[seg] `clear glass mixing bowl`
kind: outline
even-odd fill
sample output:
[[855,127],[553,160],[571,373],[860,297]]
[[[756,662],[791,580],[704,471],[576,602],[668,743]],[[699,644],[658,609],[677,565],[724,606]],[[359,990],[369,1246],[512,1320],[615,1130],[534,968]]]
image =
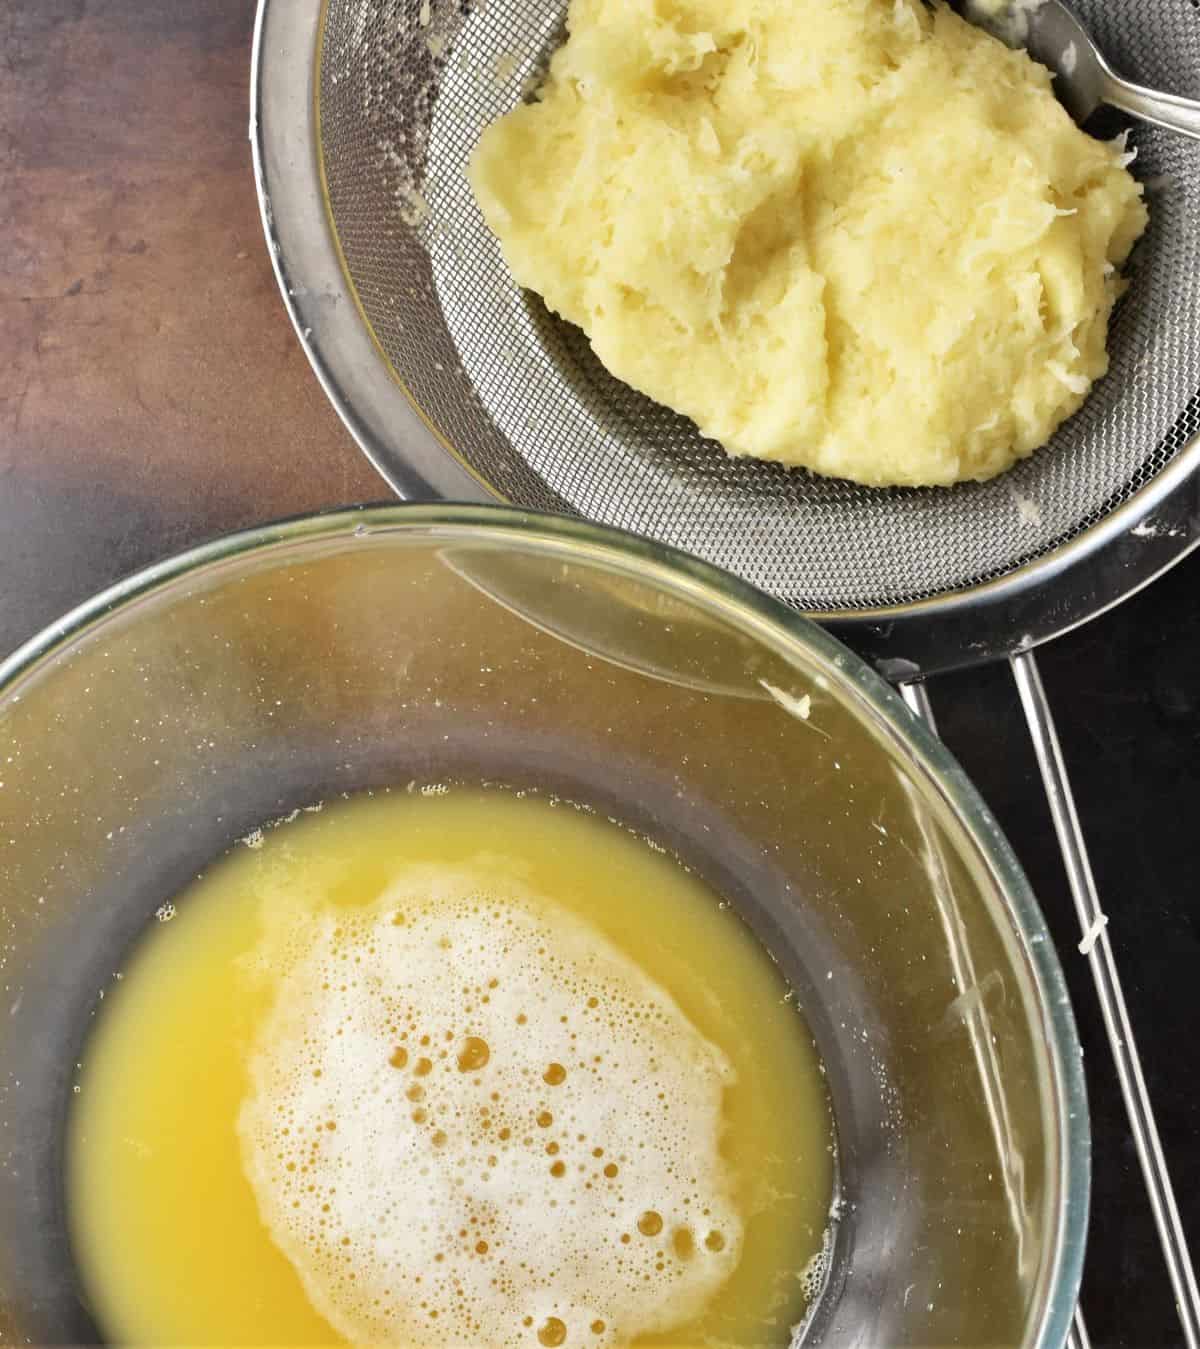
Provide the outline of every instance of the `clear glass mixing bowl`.
[[234,536],[142,573],[77,610],[0,668],[0,1341],[61,1342],[95,1337],[74,1276],[63,1218],[62,1141],[74,1063],[98,1000],[153,911],[241,834],[302,805],[373,785],[455,779],[540,787],[600,805],[671,846],[731,900],[779,961],[802,1002],[828,1068],[839,1134],[840,1211],[827,1290],[807,1330],[811,1341],[842,1346],[1061,1344],[1079,1281],[1088,1194],[1089,1136],[1078,1044],[1060,970],[1032,895],[995,823],[956,765],[877,676],[824,632],[721,572],[658,546],[578,522],[488,508],[400,506],[303,519]]

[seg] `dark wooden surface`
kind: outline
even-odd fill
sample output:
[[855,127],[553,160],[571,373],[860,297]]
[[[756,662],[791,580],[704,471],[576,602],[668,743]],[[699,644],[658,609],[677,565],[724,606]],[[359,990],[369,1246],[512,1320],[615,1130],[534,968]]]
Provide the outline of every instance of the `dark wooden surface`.
[[[351,444],[310,374],[277,296],[259,229],[246,135],[251,0],[0,0],[0,653],[6,653],[69,607],[121,575],[215,534],[281,515],[387,496],[384,486]],[[1047,649],[1042,666],[1059,718],[1187,1223],[1200,1232],[1200,1036],[1197,1026],[1200,919],[1194,816],[1200,798],[1199,557],[1117,611]],[[1001,818],[1036,887],[1064,955],[1084,1039],[1096,1138],[1095,1202],[1085,1301],[1096,1345],[1171,1345],[1180,1340],[1122,1112],[1036,774],[1006,672],[995,667],[939,680],[933,690],[944,735]]]
[[251,176],[247,125],[252,0],[0,0],[0,642],[7,648],[110,579],[207,536],[267,518],[337,503],[384,497],[387,490],[349,440],[312,377],[282,308],[264,249]]

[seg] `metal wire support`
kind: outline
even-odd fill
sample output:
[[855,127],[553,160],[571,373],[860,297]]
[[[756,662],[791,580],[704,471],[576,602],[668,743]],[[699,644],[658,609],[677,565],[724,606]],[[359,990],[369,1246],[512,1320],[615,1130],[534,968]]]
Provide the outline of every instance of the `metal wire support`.
[[1082,932],[1081,951],[1088,958],[1133,1136],[1175,1296],[1176,1307],[1188,1349],[1200,1349],[1200,1295],[1155,1121],[1114,958],[1052,714],[1032,650],[1013,654],[1010,662],[1032,739]]
[[898,684],[898,690],[906,705],[913,713],[926,723],[930,730],[937,734],[937,726],[925,681],[908,681]]
[[1074,1314],[1072,1323],[1069,1329],[1064,1349],[1091,1349],[1091,1342],[1083,1318],[1081,1309],[1077,1304]]

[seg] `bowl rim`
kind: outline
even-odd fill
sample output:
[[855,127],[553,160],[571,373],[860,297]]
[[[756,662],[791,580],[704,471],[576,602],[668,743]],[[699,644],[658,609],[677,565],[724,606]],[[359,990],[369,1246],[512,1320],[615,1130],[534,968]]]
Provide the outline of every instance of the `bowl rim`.
[[1044,1277],[1043,1303],[1029,1345],[1044,1349],[1065,1343],[1081,1283],[1089,1204],[1091,1136],[1082,1053],[1061,963],[1030,885],[997,821],[949,750],[873,668],[817,623],[716,566],[656,541],[574,517],[543,514],[494,505],[454,504],[392,504],[357,506],[295,516],[218,537],[139,570],[70,610],[0,662],[0,720],[8,706],[21,700],[23,686],[69,650],[144,599],[168,593],[242,558],[289,547],[403,534],[429,538],[512,541],[576,555],[580,560],[616,563],[708,610],[784,655],[814,660],[857,701],[857,715],[872,718],[893,752],[937,795],[976,851],[1001,900],[1002,910],[1033,974],[1052,1073],[1050,1092],[1057,1119],[1058,1199],[1049,1272]]

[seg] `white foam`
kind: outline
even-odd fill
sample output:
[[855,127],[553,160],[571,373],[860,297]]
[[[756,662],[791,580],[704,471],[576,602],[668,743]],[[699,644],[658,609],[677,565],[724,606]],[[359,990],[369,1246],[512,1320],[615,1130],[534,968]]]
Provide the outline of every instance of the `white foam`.
[[[553,1344],[601,1344],[679,1325],[696,1315],[737,1264],[743,1235],[728,1168],[720,1153],[723,1092],[735,1083],[732,1065],[695,1029],[671,997],[598,932],[555,906],[472,873],[412,869],[373,908],[297,920],[294,909],[268,916],[257,965],[280,989],[251,1051],[249,1091],[238,1118],[243,1160],[267,1228],[298,1271],[311,1302],[338,1332],[353,1342]],[[485,1065],[462,1070],[458,1057],[487,1045]],[[661,1217],[661,1229],[647,1235],[638,1222],[649,1212]]]

